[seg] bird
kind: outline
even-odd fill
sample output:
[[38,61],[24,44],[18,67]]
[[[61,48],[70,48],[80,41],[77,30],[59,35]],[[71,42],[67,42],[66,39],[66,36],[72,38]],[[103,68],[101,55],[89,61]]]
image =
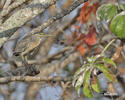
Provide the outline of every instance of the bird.
[[26,57],[27,59],[26,54],[27,54],[38,46],[40,45],[42,38],[40,37],[45,37],[54,36],[52,35],[47,35],[42,33],[40,34],[36,34],[28,35],[18,42],[17,43],[15,48],[14,51],[13,55],[16,56],[21,56],[23,62],[24,60],[26,62],[27,61]]

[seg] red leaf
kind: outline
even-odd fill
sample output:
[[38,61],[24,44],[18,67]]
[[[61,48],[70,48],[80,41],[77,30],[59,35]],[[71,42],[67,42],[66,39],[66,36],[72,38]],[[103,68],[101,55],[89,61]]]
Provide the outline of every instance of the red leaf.
[[91,45],[90,46],[95,44],[96,42],[96,36],[95,32],[96,32],[95,28],[91,28],[89,32],[86,36],[85,41],[87,45]]
[[88,11],[88,2],[85,2],[82,8],[81,9],[80,15],[77,20],[82,21],[80,22],[85,23],[86,19],[86,14]]
[[79,50],[83,57],[85,54],[85,49],[81,44],[77,49],[78,52]]
[[[80,16],[76,19],[81,22],[83,23],[81,24],[83,24],[88,21],[92,12],[95,14],[98,7],[98,2],[95,3],[91,5],[87,2],[86,1],[81,9]],[[91,2],[92,0],[89,1]]]
[[98,7],[98,2],[94,3],[92,9],[93,7],[93,13],[95,14]]

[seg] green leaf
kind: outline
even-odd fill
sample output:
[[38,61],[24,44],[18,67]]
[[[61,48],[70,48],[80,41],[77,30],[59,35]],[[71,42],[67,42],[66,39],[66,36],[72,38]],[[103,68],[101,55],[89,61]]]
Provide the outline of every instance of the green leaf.
[[91,57],[87,57],[88,62],[90,63],[94,63],[97,58],[97,56],[93,56]]
[[94,97],[93,96],[93,95],[90,88],[89,84],[85,83],[87,84],[84,84],[83,91],[84,95],[90,98]]
[[84,72],[83,74],[79,76],[78,80],[77,80],[75,85],[75,89],[78,95],[80,95],[80,87],[82,86],[84,78]]
[[96,64],[96,67],[104,73],[104,74],[110,81],[115,82],[117,81],[116,78],[111,71],[111,70],[102,64]]
[[82,73],[85,69],[84,67],[81,67],[75,72],[74,77],[75,78]]
[[94,76],[94,77],[91,82],[91,85],[92,89],[98,93],[100,93],[100,90],[99,81],[97,77],[98,76]]
[[90,98],[93,97],[90,87],[90,77],[91,73],[90,68],[85,71],[84,80],[83,91],[84,95]]
[[78,95],[80,95],[80,88],[81,86],[80,85],[76,85],[75,89]]
[[103,21],[104,17],[105,19],[108,23],[117,13],[117,9],[116,5],[112,4],[113,3],[107,3],[109,4],[104,4],[99,7],[96,12],[96,15],[97,19]]
[[91,72],[89,67],[88,69],[86,69],[84,77],[84,82],[87,83],[85,82],[89,83],[90,82],[90,78]]
[[109,27],[113,34],[114,34],[119,38],[125,38],[125,27],[124,29],[125,23],[125,11],[122,11],[122,12],[116,15],[112,20]]
[[92,63],[93,59],[92,57],[90,58],[91,57],[87,57],[87,61],[90,63]]
[[125,6],[121,4],[118,4],[118,9],[121,10],[125,11]]
[[72,84],[74,88],[75,87],[78,77],[74,78],[73,78]]
[[115,62],[108,58],[105,58],[103,59],[104,61],[105,62],[112,65],[116,68],[116,66]]
[[117,13],[117,7],[115,5],[111,5],[113,6],[108,9],[107,10],[107,15],[106,16],[108,20],[112,19]]
[[[76,73],[77,76],[75,77],[72,83],[75,88],[76,91],[79,96],[80,94],[80,87],[82,86],[84,79],[84,75],[87,68],[83,68],[83,67],[79,69]],[[80,76],[80,74],[81,74],[81,75]]]

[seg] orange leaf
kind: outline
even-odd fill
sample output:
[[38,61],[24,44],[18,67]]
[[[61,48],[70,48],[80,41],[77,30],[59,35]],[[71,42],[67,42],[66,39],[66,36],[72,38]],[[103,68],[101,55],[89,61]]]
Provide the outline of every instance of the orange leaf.
[[81,9],[80,15],[77,20],[83,22],[81,23],[85,23],[86,20],[85,20],[87,9],[88,11],[88,2],[85,2],[82,8]]
[[[76,19],[79,21],[83,23],[83,24],[88,21],[92,12],[95,14],[98,7],[98,2],[94,3],[95,4],[89,5],[88,1],[87,3],[86,1],[81,9],[80,16]],[[92,0],[89,1],[91,2]]]
[[77,49],[78,52],[79,50],[83,57],[85,54],[85,49],[81,44]]
[[89,32],[86,36],[85,41],[87,45],[94,45],[96,43],[96,39],[95,28],[92,28],[92,30],[91,28]]
[[118,60],[120,56],[121,52],[123,48],[121,45],[120,47],[118,47],[116,52],[114,53],[111,59],[114,61]]
[[111,93],[116,93],[116,90],[112,82],[111,82],[109,83],[108,84],[108,91]]
[[94,3],[92,8],[94,8],[92,10],[94,14],[95,14],[98,7],[98,2],[97,2],[95,3]]

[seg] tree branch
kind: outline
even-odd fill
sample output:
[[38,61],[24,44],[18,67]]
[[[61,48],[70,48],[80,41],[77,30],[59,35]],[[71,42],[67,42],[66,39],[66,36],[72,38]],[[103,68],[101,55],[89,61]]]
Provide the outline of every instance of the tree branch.
[[71,47],[66,47],[64,48],[60,51],[54,54],[48,56],[42,59],[42,61],[40,58],[40,61],[34,60],[30,60],[29,59],[28,64],[35,64],[33,63],[40,64],[44,64],[50,62],[53,58],[54,60],[54,56],[55,57],[66,52],[67,51],[71,50],[73,48]]
[[[32,2],[29,6],[31,5],[34,7],[33,8],[31,7],[27,7],[23,9],[21,9],[17,12],[15,13],[1,25],[0,26],[0,42],[1,40],[0,45],[1,45],[6,41],[7,41],[8,38],[12,36],[14,32],[16,34],[17,31],[16,30],[23,25],[29,20],[30,20],[47,9],[48,7],[56,3],[57,0],[52,0],[51,2],[47,1],[49,2],[46,1],[46,2],[42,4],[41,3],[37,3],[41,6],[37,7],[37,8],[32,5],[38,5],[36,4],[32,4]],[[6,40],[3,41],[3,37],[7,38],[6,39]],[[0,19],[1,21],[2,19],[2,18]],[[4,15],[0,16],[1,17]]]
[[76,1],[68,8],[62,12],[61,13],[57,13],[55,17],[54,15],[53,17],[49,19],[40,26],[36,28],[35,28],[28,34],[34,34],[41,31],[46,28],[54,22],[59,19],[62,18],[67,15],[71,12],[77,7],[84,2],[86,2],[86,0],[78,0]]
[[4,77],[15,76],[34,76],[40,73],[39,68],[37,68],[34,64],[30,65],[32,64],[28,64],[26,65],[24,66],[26,67],[20,67],[16,69],[13,69],[12,71],[12,69],[8,71],[4,72],[0,74],[0,77]]
[[70,77],[63,78],[59,77],[45,77],[33,76],[35,77],[27,76],[11,76],[13,77],[8,77],[0,78],[0,84],[6,84],[10,82],[20,81],[27,82],[42,82],[40,81],[46,82],[51,81],[54,82],[52,81],[56,82],[54,81],[58,82],[62,81],[67,82],[68,81],[72,81],[72,78]]
[[[4,16],[8,15],[11,11],[17,7],[21,6],[22,4],[28,2],[30,0],[23,0],[19,2],[19,1],[13,3],[8,7],[3,8],[3,9],[0,14],[0,23],[2,23],[3,19]],[[5,2],[5,4],[6,4],[6,3]],[[7,3],[7,5],[8,5],[8,4]]]
[[[77,52],[70,54],[68,57],[61,62],[60,61],[56,63],[52,64],[49,65],[44,68],[42,66],[42,70],[41,70],[39,75],[45,75],[46,76],[52,74],[54,72],[59,72],[60,69],[62,69],[71,62],[75,61],[79,56],[79,53]],[[49,69],[49,70],[48,71],[48,69]]]

